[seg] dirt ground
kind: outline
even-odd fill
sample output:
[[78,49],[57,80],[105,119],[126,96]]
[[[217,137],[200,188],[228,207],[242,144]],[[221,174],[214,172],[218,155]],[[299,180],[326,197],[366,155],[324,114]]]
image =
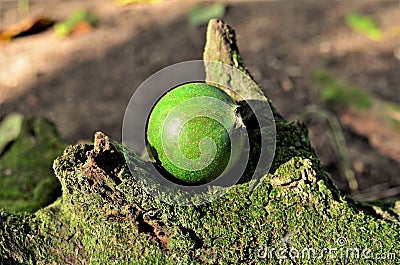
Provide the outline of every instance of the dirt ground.
[[[96,13],[100,19],[98,27],[89,33],[64,39],[57,38],[52,30],[14,40],[0,48],[0,119],[15,111],[28,115],[43,115],[55,122],[63,139],[69,143],[92,138],[95,131],[100,130],[120,141],[123,116],[132,93],[145,79],[158,70],[175,63],[201,58],[205,40],[206,26],[193,26],[188,23],[188,14],[194,3],[189,1],[166,1],[155,4],[141,4],[119,7],[110,0],[72,1],[31,1],[29,16],[44,15],[60,20],[78,8],[86,8]],[[227,1],[227,11],[223,19],[235,28],[241,53],[251,72],[278,109],[287,120],[294,120],[311,104],[321,104],[311,74],[314,69],[325,69],[341,79],[364,89],[380,99],[400,104],[400,35],[385,38],[382,42],[375,42],[351,30],[344,22],[345,16],[353,11],[370,15],[378,20],[384,32],[392,32],[394,26],[400,27],[400,4],[393,1]],[[400,198],[400,162],[386,155],[384,151],[371,146],[368,136],[358,134],[347,124],[342,123],[351,165],[359,184],[358,191],[350,191],[336,148],[328,136],[329,127],[315,116],[304,119],[308,126],[312,142],[325,167],[341,190],[359,200],[372,200],[386,198]],[[18,12],[15,1],[2,1],[0,5],[0,28],[4,28],[25,17]],[[396,143],[392,148],[400,148]]]

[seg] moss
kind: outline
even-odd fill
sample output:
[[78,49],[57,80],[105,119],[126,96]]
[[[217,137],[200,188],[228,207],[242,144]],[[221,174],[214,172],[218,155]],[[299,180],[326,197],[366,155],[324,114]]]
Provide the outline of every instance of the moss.
[[[19,262],[45,264],[52,263],[63,264],[70,262],[94,264],[117,262],[127,264],[225,264],[256,263],[275,264],[279,260],[277,252],[273,248],[281,248],[287,252],[313,248],[320,255],[323,248],[336,248],[347,252],[347,248],[370,249],[371,253],[398,253],[399,247],[396,243],[400,238],[398,216],[377,206],[359,205],[343,197],[326,183],[327,177],[318,164],[309,158],[314,153],[293,157],[279,165],[274,165],[275,171],[265,176],[253,192],[249,191],[249,183],[235,185],[225,196],[208,204],[188,207],[168,205],[147,196],[129,173],[117,149],[98,150],[92,145],[76,145],[68,148],[64,154],[55,161],[55,170],[63,185],[63,198],[30,216],[20,217],[3,214],[2,219],[12,227],[0,225],[3,237],[1,242],[5,242],[4,229],[16,239],[23,234],[31,235],[16,243],[30,256],[23,256]],[[333,260],[327,255],[319,259],[293,259],[305,264],[363,263],[363,259],[355,257],[339,257]],[[4,247],[0,256],[17,261],[15,254],[11,255],[11,251],[4,252]],[[260,248],[274,255],[258,258]],[[337,245],[340,238],[347,239],[347,244],[341,248]],[[298,130],[295,126],[286,124],[287,129]],[[15,230],[22,222],[24,229]],[[114,174],[103,174],[110,169]],[[103,160],[109,158],[108,163]]]
[[53,124],[44,118],[38,117],[32,117],[23,119],[19,135],[0,158],[0,208],[6,207],[8,211],[26,211],[33,212],[44,206],[54,201],[57,197],[61,195],[61,186],[54,174],[51,167],[53,161],[62,151],[66,145],[60,140]]

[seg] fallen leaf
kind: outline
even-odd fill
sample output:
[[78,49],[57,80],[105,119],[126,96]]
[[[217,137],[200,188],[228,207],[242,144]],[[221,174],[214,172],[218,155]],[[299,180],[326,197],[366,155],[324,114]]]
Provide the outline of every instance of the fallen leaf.
[[0,155],[4,152],[7,146],[11,143],[16,140],[19,135],[20,134],[24,117],[22,114],[16,113],[11,113],[3,119],[3,120],[0,124]]
[[8,27],[7,29],[0,31],[0,45],[5,43],[15,38],[21,37],[42,32],[46,30],[53,25],[55,21],[47,17],[37,17],[35,18],[28,18],[21,21]]
[[198,26],[206,24],[210,19],[215,18],[220,18],[224,16],[226,7],[223,3],[219,2],[218,2],[210,6],[202,4],[198,4],[194,6],[191,10],[189,14],[189,22],[191,25]]
[[97,16],[92,13],[85,10],[77,10],[70,15],[67,19],[54,25],[54,30],[56,34],[60,37],[65,37],[69,35],[74,33],[74,34],[87,32],[91,30],[98,22]]
[[378,41],[382,40],[382,32],[374,18],[370,17],[370,16],[354,13],[351,14],[347,16],[346,17],[346,21],[347,25],[355,31],[366,36],[367,37],[372,40]]
[[340,117],[342,122],[350,127],[358,134],[366,137],[371,145],[385,155],[400,163],[400,132],[400,106],[395,103],[382,100],[362,89],[344,82],[328,72],[321,70],[317,70],[313,72],[312,77],[316,82],[320,96],[327,106],[333,107]]

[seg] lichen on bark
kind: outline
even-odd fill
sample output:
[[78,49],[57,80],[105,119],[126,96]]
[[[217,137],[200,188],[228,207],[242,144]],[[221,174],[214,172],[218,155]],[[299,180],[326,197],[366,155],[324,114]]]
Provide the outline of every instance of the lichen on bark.
[[[321,166],[308,138],[307,130],[301,123],[284,121],[273,107],[276,120],[277,139],[275,156],[270,172],[263,177],[254,190],[249,189],[249,182],[243,181],[235,185],[221,198],[206,204],[194,206],[176,206],[167,204],[147,194],[137,182],[133,175],[144,177],[151,173],[148,164],[133,153],[129,154],[135,170],[131,173],[126,164],[123,152],[129,152],[100,132],[96,133],[94,144],[80,144],[68,147],[54,162],[54,170],[61,183],[63,194],[56,202],[32,214],[11,214],[0,210],[0,263],[7,264],[208,264],[276,264],[280,261],[284,264],[383,264],[397,263],[399,254],[400,225],[398,210],[355,202],[341,195]],[[232,54],[239,55],[235,42],[233,30],[221,21],[210,20],[205,59],[231,64]],[[386,259],[376,260],[370,256],[381,253],[395,253],[395,257],[387,255]],[[230,42],[223,42],[224,35],[210,33],[210,29],[227,32]],[[336,256],[332,257],[329,250],[336,249]],[[216,57],[209,52],[210,48],[215,50]],[[362,256],[364,249],[370,257]],[[310,255],[302,257],[303,250]],[[217,47],[209,43],[218,42]],[[313,258],[313,249],[317,255]]]

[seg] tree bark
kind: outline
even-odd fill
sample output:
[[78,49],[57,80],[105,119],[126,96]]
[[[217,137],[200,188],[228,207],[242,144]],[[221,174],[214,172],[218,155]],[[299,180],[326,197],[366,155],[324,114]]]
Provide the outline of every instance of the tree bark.
[[[132,174],[144,177],[150,173],[147,163],[131,152],[131,161],[137,170],[130,174],[122,152],[127,152],[102,133],[98,132],[92,145],[82,144],[68,147],[54,162],[53,169],[62,186],[62,197],[52,204],[32,214],[10,214],[0,209],[0,264],[217,264],[276,264],[280,261],[284,264],[385,264],[394,263],[399,259],[400,225],[398,210],[400,202],[395,202],[393,208],[385,208],[353,201],[341,195],[321,166],[308,138],[307,130],[301,123],[284,121],[273,106],[277,138],[274,160],[269,173],[262,177],[254,190],[249,190],[250,182],[244,181],[237,184],[218,200],[198,206],[175,206],[164,203],[148,195],[136,181]],[[252,78],[237,50],[234,30],[220,20],[210,20],[204,56],[204,60],[221,62],[236,67]],[[242,86],[243,94],[252,99],[269,101],[259,87],[249,92]],[[206,67],[207,75],[220,75],[220,80],[229,79],[229,73],[222,73],[217,69],[211,69]],[[385,259],[373,259],[378,254],[384,255]]]

